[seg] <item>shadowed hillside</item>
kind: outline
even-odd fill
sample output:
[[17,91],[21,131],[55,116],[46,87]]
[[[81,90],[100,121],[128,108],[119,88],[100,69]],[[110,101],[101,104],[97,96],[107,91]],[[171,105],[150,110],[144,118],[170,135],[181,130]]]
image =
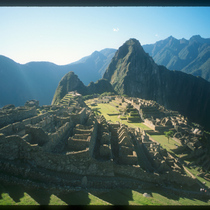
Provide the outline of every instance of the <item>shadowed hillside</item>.
[[0,55],[0,108],[7,104],[13,104],[16,106],[24,105],[25,101],[35,99],[40,101],[40,105],[49,104],[51,103],[54,94],[59,82],[65,74],[71,71],[74,71],[85,85],[88,85],[91,81],[95,82],[101,78],[108,65],[113,57],[116,50],[108,48],[100,51],[96,51],[89,56],[83,58],[76,62],[66,65],[61,66],[48,62],[31,62],[23,65],[19,64],[8,58]]

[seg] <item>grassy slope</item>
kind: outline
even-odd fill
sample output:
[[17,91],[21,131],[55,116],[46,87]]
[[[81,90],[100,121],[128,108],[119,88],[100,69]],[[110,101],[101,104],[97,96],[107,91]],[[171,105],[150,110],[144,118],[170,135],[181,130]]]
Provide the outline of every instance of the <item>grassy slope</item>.
[[[41,191],[25,192],[19,187],[3,187],[0,185],[1,196],[0,199],[0,205],[111,205],[171,205],[210,205],[210,202],[195,199],[185,198],[175,195],[169,195],[168,193],[161,190],[155,191],[156,192],[142,190],[138,191],[131,190],[127,189],[121,190],[113,190],[109,192],[98,195],[96,194],[83,191],[61,195],[56,195]],[[146,192],[153,196],[148,198],[142,195]]]

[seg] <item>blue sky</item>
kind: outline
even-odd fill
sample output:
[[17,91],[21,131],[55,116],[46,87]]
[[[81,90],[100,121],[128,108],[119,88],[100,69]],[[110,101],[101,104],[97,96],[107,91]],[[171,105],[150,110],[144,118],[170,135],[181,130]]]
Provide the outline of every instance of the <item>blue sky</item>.
[[23,64],[32,61],[49,61],[61,65],[67,64],[76,61],[85,56],[89,55],[96,50],[101,50],[105,48],[113,48],[117,49],[126,41],[130,38],[135,38],[139,40],[142,45],[154,43],[160,40],[165,39],[171,35],[178,39],[184,38],[188,40],[191,36],[199,34],[204,38],[210,38],[210,29],[209,25],[210,15],[210,7],[0,7],[0,54],[8,57],[19,63]]

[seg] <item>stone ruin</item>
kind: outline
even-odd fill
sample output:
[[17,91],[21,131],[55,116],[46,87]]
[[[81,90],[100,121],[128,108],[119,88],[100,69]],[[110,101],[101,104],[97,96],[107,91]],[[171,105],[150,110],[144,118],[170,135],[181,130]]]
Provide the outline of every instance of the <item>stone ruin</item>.
[[203,132],[203,128],[197,124],[196,126],[185,117],[175,111],[168,110],[154,101],[135,98],[115,97],[120,101],[124,101],[124,107],[126,104],[130,104],[139,111],[139,115],[140,115],[143,122],[150,128],[156,132],[162,133],[165,131],[171,130],[175,132],[174,133],[173,139],[178,142],[183,146],[178,149],[181,151],[190,153],[189,159],[196,159],[196,164],[200,165],[204,170],[208,171],[210,170],[210,166],[209,149],[207,149],[207,143],[210,139],[209,135]]
[[79,97],[72,107],[69,102],[65,106],[60,104],[56,105],[39,107],[36,102],[33,106],[16,107],[12,106],[6,107],[1,110],[0,143],[0,181],[7,183],[13,183],[20,184],[26,187],[35,188],[46,188],[52,190],[74,191],[83,188],[100,189],[128,188],[132,187],[136,188],[141,187],[143,182],[159,184],[169,183],[173,184],[194,186],[197,182],[186,175],[181,164],[167,153],[159,144],[152,142],[144,131],[140,129],[133,129],[119,123],[113,123],[107,122],[103,116],[95,116],[93,112],[85,106],[77,106],[82,103]]

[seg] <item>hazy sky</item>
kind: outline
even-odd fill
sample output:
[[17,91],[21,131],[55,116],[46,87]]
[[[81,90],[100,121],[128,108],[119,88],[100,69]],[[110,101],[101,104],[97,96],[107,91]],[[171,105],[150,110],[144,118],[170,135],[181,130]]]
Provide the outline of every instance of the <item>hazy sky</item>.
[[85,56],[89,55],[96,50],[101,50],[105,48],[113,48],[117,49],[126,41],[130,38],[135,38],[139,40],[142,45],[154,43],[159,40],[165,39],[171,35],[178,39],[184,38],[189,39],[191,36],[199,34],[204,38],[210,38],[210,29],[209,25],[210,15],[210,7],[0,7],[0,54],[8,57],[19,63],[23,64],[32,61],[49,61],[61,65],[70,63],[76,61]]

